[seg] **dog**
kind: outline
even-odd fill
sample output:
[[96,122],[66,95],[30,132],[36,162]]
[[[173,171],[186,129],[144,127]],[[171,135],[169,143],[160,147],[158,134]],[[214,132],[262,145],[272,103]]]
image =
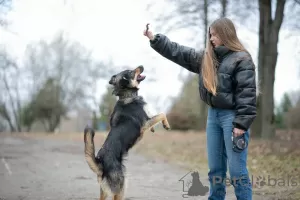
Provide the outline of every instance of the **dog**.
[[163,113],[158,114],[151,117],[147,111],[146,108],[147,103],[144,101],[143,97],[138,95],[139,85],[145,78],[145,76],[140,74],[144,71],[144,67],[141,65],[132,70],[128,69],[112,76],[108,83],[113,86],[112,95],[115,95],[119,98],[110,117],[110,130],[101,148],[95,157],[94,137],[96,132],[91,128],[87,126],[84,130],[84,146],[85,158],[91,170],[97,175],[97,179],[100,184],[100,200],[106,199],[108,195],[112,195],[114,200],[120,200],[124,198],[125,179],[125,167],[123,163],[125,157],[131,148],[141,140],[145,132],[149,130],[154,132],[154,126],[161,122],[163,126],[166,130],[170,130],[170,126],[165,114]]

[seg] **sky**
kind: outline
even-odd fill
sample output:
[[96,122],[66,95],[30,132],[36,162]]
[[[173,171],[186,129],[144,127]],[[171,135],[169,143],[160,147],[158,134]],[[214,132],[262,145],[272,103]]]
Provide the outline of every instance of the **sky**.
[[[107,1],[101,0],[14,0],[13,10],[9,13],[8,18],[12,23],[8,31],[1,29],[0,43],[7,45],[14,55],[21,58],[27,43],[41,39],[51,40],[58,31],[63,30],[67,33],[69,37],[80,42],[93,52],[94,58],[102,60],[107,60],[112,59],[116,65],[125,65],[135,67],[142,64],[145,68],[146,79],[140,86],[140,94],[148,101],[150,112],[166,112],[166,105],[171,105],[170,97],[174,97],[181,91],[182,83],[178,78],[178,74],[182,72],[181,67],[164,58],[155,52],[150,46],[147,38],[143,34],[146,23],[150,23],[150,27],[155,34],[160,31],[155,26],[154,15],[157,13],[148,13],[145,9],[149,0],[126,0],[128,1],[114,0]],[[299,48],[295,51],[299,45],[300,39],[299,32],[289,32],[282,30],[280,36],[278,51],[279,51],[276,73],[274,95],[276,103],[280,100],[284,92],[295,89],[300,87],[299,77],[300,75],[299,68]],[[257,60],[257,50],[258,38],[256,34],[236,24],[238,34],[242,41],[252,54],[255,61]],[[195,46],[189,39],[189,30],[183,30],[170,33],[167,35],[170,39],[184,45]],[[108,79],[98,80],[97,96],[97,100],[104,92]],[[146,80],[154,78],[158,81],[154,83]],[[183,70],[184,75],[190,74],[190,72]],[[155,73],[149,69],[155,68]],[[294,37],[286,37],[291,34]]]

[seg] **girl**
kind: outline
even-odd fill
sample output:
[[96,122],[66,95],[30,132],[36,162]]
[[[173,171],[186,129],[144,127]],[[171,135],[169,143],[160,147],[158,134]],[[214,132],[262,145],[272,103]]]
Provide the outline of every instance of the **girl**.
[[[225,179],[228,166],[229,169],[230,179],[233,186],[237,200],[248,200],[252,199],[252,187],[247,168],[247,160],[249,136],[249,129],[256,116],[256,89],[255,66],[249,53],[241,43],[237,36],[235,27],[232,21],[227,18],[221,18],[214,21],[210,26],[208,32],[208,41],[205,49],[198,52],[193,48],[181,45],[173,41],[163,34],[154,34],[148,30],[144,30],[144,35],[150,39],[150,46],[162,56],[194,73],[199,74],[199,91],[200,97],[205,103],[209,105],[206,129],[207,137],[207,142],[208,164],[209,170],[208,175],[210,183],[210,190],[208,199],[213,200],[221,200],[225,199],[226,191]],[[237,143],[237,139],[241,139]]]

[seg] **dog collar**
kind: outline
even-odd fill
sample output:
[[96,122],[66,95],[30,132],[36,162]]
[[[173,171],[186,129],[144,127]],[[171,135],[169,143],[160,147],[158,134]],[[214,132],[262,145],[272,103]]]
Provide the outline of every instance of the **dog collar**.
[[138,100],[142,100],[144,99],[140,96],[136,96],[134,97],[130,97],[124,98],[117,100],[123,104],[128,104],[134,101]]

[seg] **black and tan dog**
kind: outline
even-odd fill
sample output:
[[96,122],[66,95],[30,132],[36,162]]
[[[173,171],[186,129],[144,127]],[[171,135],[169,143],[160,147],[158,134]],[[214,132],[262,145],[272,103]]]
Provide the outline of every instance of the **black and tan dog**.
[[153,128],[157,123],[162,122],[164,128],[168,130],[170,127],[167,118],[163,113],[150,117],[145,109],[146,103],[141,96],[138,96],[139,85],[145,78],[145,76],[141,75],[144,69],[142,65],[133,70],[125,70],[111,77],[109,84],[113,85],[114,89],[113,94],[119,98],[111,115],[110,122],[111,129],[102,147],[95,157],[94,137],[95,133],[93,129],[89,128],[85,128],[84,132],[85,154],[86,161],[93,172],[96,173],[98,181],[100,184],[100,200],[104,200],[109,195],[113,195],[113,200],[123,200],[125,183],[125,167],[123,163],[124,156],[126,156],[129,150],[142,138],[145,131],[150,130],[154,132]]

